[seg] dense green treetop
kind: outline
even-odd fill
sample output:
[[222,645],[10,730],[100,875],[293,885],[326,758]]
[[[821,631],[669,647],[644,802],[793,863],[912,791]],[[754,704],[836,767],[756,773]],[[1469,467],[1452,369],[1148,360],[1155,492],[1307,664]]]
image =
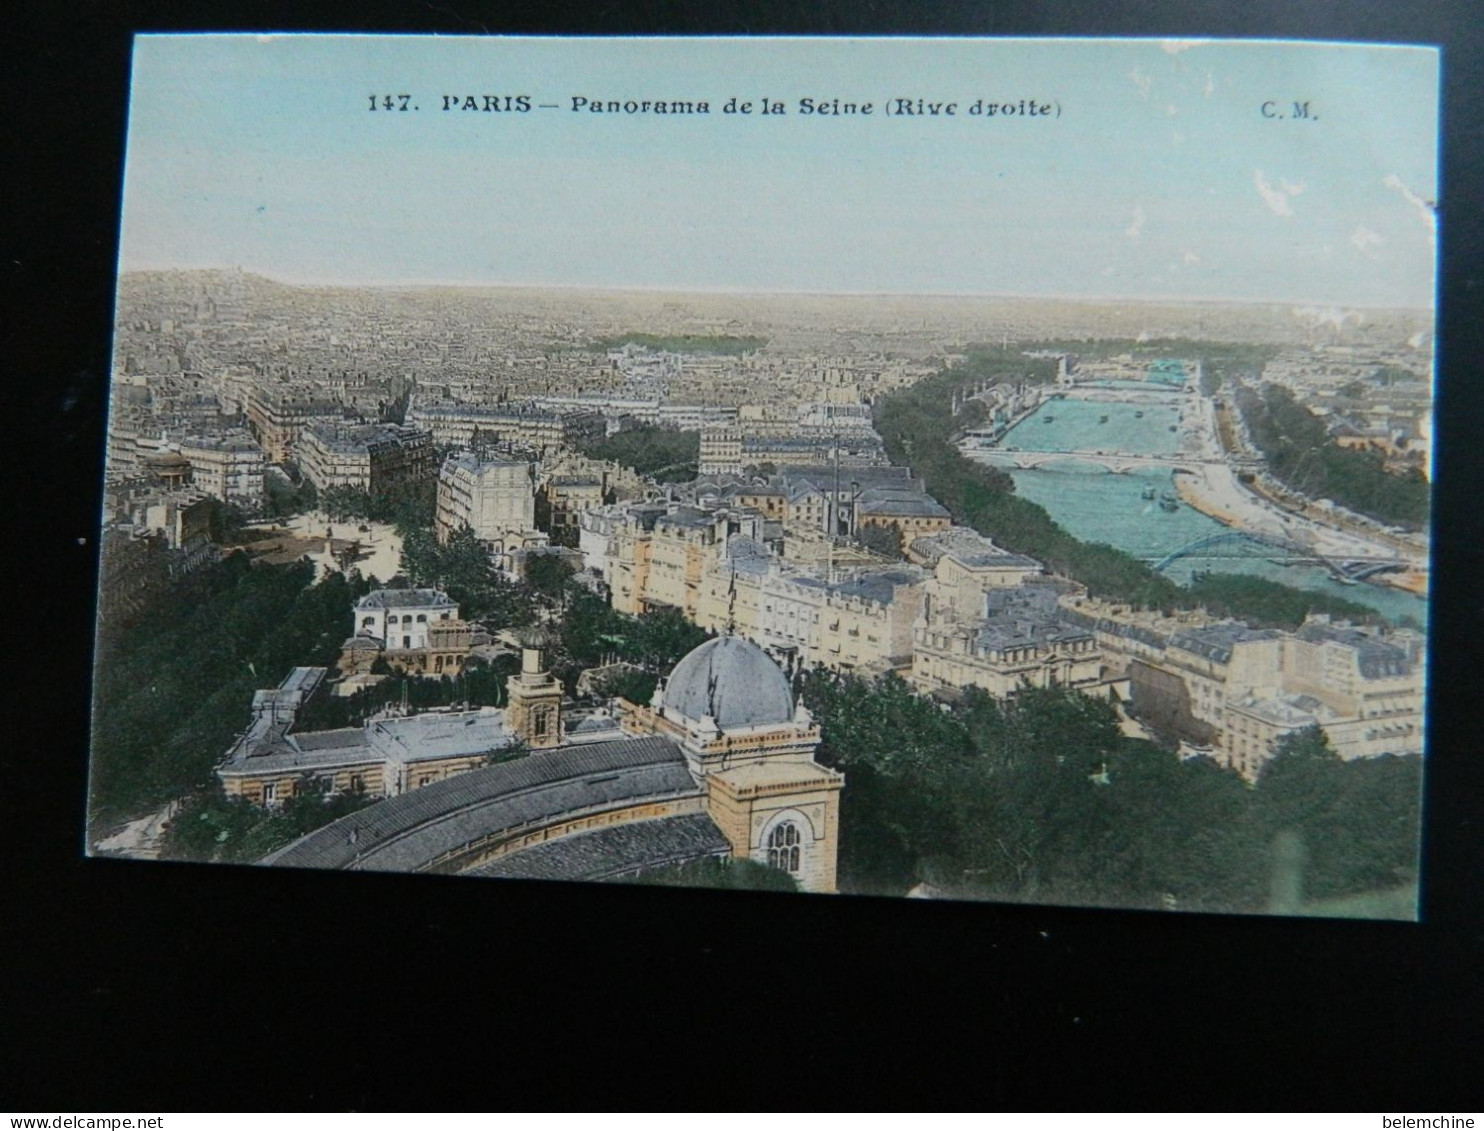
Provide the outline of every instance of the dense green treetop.
[[229,799],[215,792],[204,792],[193,797],[169,822],[162,851],[165,858],[206,862],[250,863],[322,826],[358,810],[375,800],[362,794],[342,793],[327,797],[306,789],[292,797],[279,809],[268,811],[243,799]]
[[699,432],[683,431],[656,425],[642,425],[618,432],[611,436],[583,441],[580,446],[583,454],[593,458],[612,461],[661,482],[687,482],[696,477],[699,458]]
[[185,578],[134,621],[103,624],[98,638],[90,806],[95,818],[132,816],[192,790],[212,786],[212,770],[244,725],[254,690],[278,685],[294,666],[332,665],[351,627],[351,605],[370,589],[370,579],[334,573],[314,583],[313,567],[306,563],[278,567],[252,563],[240,551]]
[[491,560],[489,554],[470,528],[464,526],[443,545],[425,528],[410,529],[403,534],[402,559],[402,577],[410,586],[443,588],[459,605],[461,617],[481,623],[492,631],[524,627],[534,622],[535,612],[530,590],[507,578]]
[[556,598],[562,596],[569,581],[575,572],[575,568],[572,562],[555,554],[536,554],[528,562],[525,569],[525,583],[543,597]]
[[402,533],[415,529],[426,529],[432,525],[436,501],[436,481],[428,480],[415,483],[401,483],[379,490],[374,494],[348,487],[332,487],[321,493],[317,505],[336,521],[369,520],[392,524]]
[[1258,391],[1244,387],[1235,398],[1253,441],[1262,452],[1271,473],[1290,488],[1310,497],[1330,499],[1349,509],[1387,523],[1418,529],[1428,523],[1431,487],[1419,468],[1393,472],[1386,469],[1383,456],[1377,452],[1341,447],[1330,438],[1324,422],[1308,408],[1298,403],[1289,389],[1269,382]]
[[307,480],[296,487],[271,469],[264,477],[264,515],[269,518],[283,518],[313,510],[317,503],[317,493],[313,484]]
[[767,344],[767,338],[748,336],[682,334],[664,335],[631,332],[595,341],[588,348],[593,351],[604,352],[631,344],[654,350],[681,354],[738,356],[761,348]]
[[569,583],[568,593],[548,659],[554,672],[571,686],[582,669],[614,661],[628,662],[649,674],[648,680],[629,676],[621,688],[610,691],[636,702],[646,702],[653,691],[655,677],[666,673],[690,651],[708,639],[707,634],[676,609],[661,609],[637,617],[614,611],[608,602],[577,583]]
[[1310,733],[1288,741],[1255,788],[1204,757],[1180,761],[1174,753],[1122,735],[1112,702],[1062,689],[1024,689],[1005,703],[971,687],[948,709],[920,696],[892,677],[873,682],[815,669],[801,679],[802,695],[822,729],[821,761],[841,769],[848,779],[842,799],[840,881],[844,891],[901,894],[920,881],[959,897],[1117,906],[1251,912],[1265,909],[1272,840],[1282,830],[1296,826],[1312,845],[1308,888],[1314,899],[1391,888],[1416,878],[1418,758],[1413,757],[1341,762]]

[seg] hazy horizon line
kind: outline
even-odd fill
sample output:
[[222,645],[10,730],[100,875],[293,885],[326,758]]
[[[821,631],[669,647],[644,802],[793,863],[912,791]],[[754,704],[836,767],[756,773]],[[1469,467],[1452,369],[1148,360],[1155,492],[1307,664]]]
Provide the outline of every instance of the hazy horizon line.
[[1123,303],[1161,305],[1304,306],[1358,310],[1399,311],[1436,314],[1436,300],[1425,306],[1332,301],[1325,299],[1257,298],[1221,298],[1168,295],[1147,296],[946,291],[832,290],[797,289],[761,290],[750,287],[653,285],[649,284],[588,284],[537,282],[485,282],[430,280],[368,282],[364,281],[290,279],[235,265],[217,266],[154,266],[118,268],[118,281],[131,274],[181,274],[234,271],[286,287],[370,290],[536,290],[747,297],[797,296],[831,298],[990,299],[1018,301],[1055,301],[1088,304]]

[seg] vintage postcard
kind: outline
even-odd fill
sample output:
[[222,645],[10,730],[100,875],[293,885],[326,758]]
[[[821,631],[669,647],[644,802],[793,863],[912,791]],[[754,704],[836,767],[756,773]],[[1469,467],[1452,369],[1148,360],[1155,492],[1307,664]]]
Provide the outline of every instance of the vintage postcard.
[[88,839],[90,854],[271,866],[1131,908],[1409,919],[1417,914],[1428,586],[1439,57],[1428,47],[1282,42],[1115,40],[552,39],[286,35],[158,35],[135,40],[108,429]]

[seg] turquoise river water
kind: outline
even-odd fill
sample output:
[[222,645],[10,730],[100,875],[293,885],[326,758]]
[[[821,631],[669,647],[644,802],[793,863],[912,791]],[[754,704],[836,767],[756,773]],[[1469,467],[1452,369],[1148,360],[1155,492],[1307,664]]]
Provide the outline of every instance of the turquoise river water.
[[[1019,495],[1044,507],[1059,524],[1083,541],[1106,543],[1141,557],[1155,558],[1197,539],[1227,530],[1224,525],[1181,502],[1173,512],[1160,507],[1160,497],[1174,494],[1174,472],[1150,467],[1118,475],[1070,455],[1035,470],[1010,469]],[[1176,406],[1168,403],[1133,404],[1066,400],[1052,401],[1009,431],[998,448],[1002,452],[1083,450],[1169,455],[1177,450],[1178,434],[1169,430],[1179,416]],[[1426,622],[1425,599],[1392,587],[1365,583],[1348,585],[1336,581],[1321,567],[1277,564],[1261,557],[1237,558],[1184,557],[1168,566],[1165,574],[1184,585],[1196,570],[1252,574],[1367,605],[1394,621],[1407,617],[1420,625]],[[1004,465],[1004,455],[997,460],[986,455],[987,461]]]

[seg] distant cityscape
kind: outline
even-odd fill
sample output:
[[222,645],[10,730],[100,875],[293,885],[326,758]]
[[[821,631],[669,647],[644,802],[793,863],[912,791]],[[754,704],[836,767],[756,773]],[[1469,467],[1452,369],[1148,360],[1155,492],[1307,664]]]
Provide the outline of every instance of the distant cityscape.
[[1030,299],[291,286],[237,270],[125,273],[120,281],[107,453],[90,839],[93,853],[493,877],[666,883],[1200,910],[1414,917],[1427,620],[1432,312]]

